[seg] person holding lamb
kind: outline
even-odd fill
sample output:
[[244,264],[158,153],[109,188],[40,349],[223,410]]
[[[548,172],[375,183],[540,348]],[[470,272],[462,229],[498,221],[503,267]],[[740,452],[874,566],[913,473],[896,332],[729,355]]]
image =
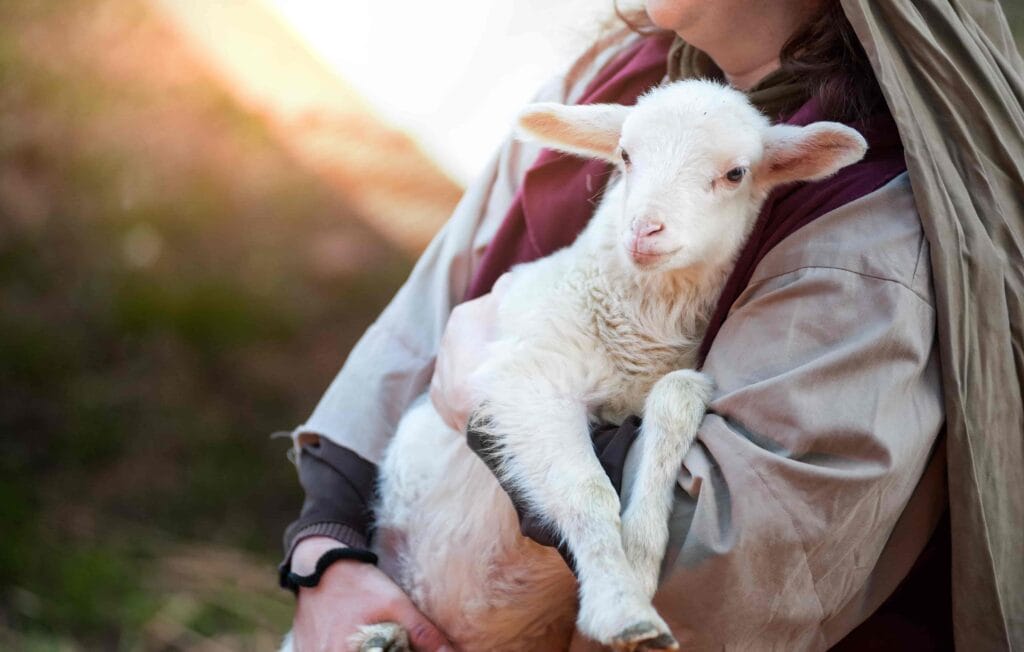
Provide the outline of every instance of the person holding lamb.
[[[981,0],[842,0],[781,0],[777,2],[648,0],[645,15],[631,20],[641,33],[607,37],[537,99],[569,103],[629,103],[667,78],[717,77],[740,90],[773,121],[794,126],[832,119],[855,127],[870,143],[867,157],[827,179],[776,188],[759,215],[711,316],[700,351],[702,369],[718,384],[693,445],[680,465],[668,525],[669,541],[654,605],[684,649],[950,649],[1010,649],[1024,644],[1024,561],[1017,536],[1024,529],[1021,376],[1024,371],[1024,276],[1019,264],[1024,236],[1024,124],[1022,66],[997,5]],[[424,255],[405,286],[360,342],[309,420],[295,431],[300,477],[308,495],[302,514],[288,530],[282,574],[309,575],[322,558],[365,557],[376,467],[404,411],[427,390],[442,417],[460,431],[474,407],[468,381],[494,334],[496,300],[489,290],[515,264],[538,259],[570,244],[592,218],[591,198],[607,180],[608,165],[553,154],[509,140]],[[363,624],[400,622],[418,651],[450,648],[444,635],[380,569],[353,558],[322,568],[317,585],[299,588],[294,630],[296,650],[340,649]],[[616,489],[631,486],[639,419],[635,415],[591,433],[602,463]],[[521,527],[534,538],[545,538],[531,526],[545,517],[523,509]]]
[[[520,265],[504,276],[494,340],[472,379],[474,412],[469,427],[471,447],[485,458],[493,473],[465,445],[466,432],[448,428],[429,401],[418,401],[404,416],[381,464],[373,548],[381,565],[460,649],[504,651],[566,648],[575,620],[583,633],[620,651],[676,649],[671,631],[649,604],[657,586],[676,476],[702,418],[712,382],[693,368],[706,323],[734,260],[771,189],[784,184],[824,178],[863,157],[867,144],[855,130],[837,123],[819,122],[803,127],[770,124],[740,92],[712,81],[684,80],[650,90],[633,106],[536,104],[526,108],[519,120],[521,134],[556,149],[613,162],[619,171],[587,226],[571,245],[537,261]],[[622,503],[591,448],[588,423],[598,420],[618,424],[631,414],[643,414],[643,432],[635,446],[640,451],[629,500]],[[513,527],[515,513],[501,487],[549,521],[549,528],[564,542],[580,587],[577,618],[572,574],[555,551],[528,543]],[[364,649],[389,649],[405,635],[398,626],[375,625],[363,634]]]

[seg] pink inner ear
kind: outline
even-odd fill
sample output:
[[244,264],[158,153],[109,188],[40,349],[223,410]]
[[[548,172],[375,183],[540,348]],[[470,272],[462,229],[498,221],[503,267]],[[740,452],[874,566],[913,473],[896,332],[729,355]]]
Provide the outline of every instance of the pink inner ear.
[[562,123],[560,132],[551,136],[553,140],[563,142],[570,147],[580,150],[608,156],[612,155],[618,147],[618,133],[611,133],[593,128],[589,129],[582,125]]
[[786,134],[767,146],[762,167],[762,184],[769,187],[790,182],[821,179],[863,158],[867,146],[862,137],[853,130],[845,127],[812,127],[795,129],[792,134]]
[[520,118],[521,125],[527,130],[545,138],[552,137],[562,132],[566,129],[566,124],[557,117],[553,112],[547,111],[525,112]]
[[626,114],[626,108],[618,105],[587,105],[579,106],[540,105],[521,114],[519,121],[521,128],[549,147],[587,156],[595,156],[611,160],[616,152],[622,123]]

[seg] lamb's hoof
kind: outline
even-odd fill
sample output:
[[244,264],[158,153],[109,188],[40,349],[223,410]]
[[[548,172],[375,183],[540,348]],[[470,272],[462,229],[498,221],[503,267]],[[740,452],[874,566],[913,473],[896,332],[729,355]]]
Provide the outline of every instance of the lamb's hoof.
[[672,634],[662,630],[654,622],[644,621],[630,626],[613,637],[610,643],[611,647],[618,652],[649,652],[665,650],[676,650],[680,647]]
[[352,648],[361,652],[411,652],[413,648],[410,647],[406,630],[396,623],[380,623],[363,627],[349,639]]
[[360,647],[358,652],[411,652],[411,649],[406,642],[391,639],[382,637],[375,637],[364,642]]

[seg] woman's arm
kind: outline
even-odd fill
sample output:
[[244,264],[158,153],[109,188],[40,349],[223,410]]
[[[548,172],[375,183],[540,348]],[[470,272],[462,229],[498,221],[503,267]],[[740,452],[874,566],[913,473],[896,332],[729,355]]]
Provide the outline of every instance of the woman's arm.
[[927,252],[905,177],[825,217],[786,239],[763,260],[747,290],[736,304],[710,350],[704,369],[719,385],[695,444],[685,460],[670,526],[672,535],[655,604],[674,628],[692,630],[696,645],[789,649],[822,649],[835,643],[875,609],[902,579],[929,538],[944,506],[942,456],[933,454],[943,419]]

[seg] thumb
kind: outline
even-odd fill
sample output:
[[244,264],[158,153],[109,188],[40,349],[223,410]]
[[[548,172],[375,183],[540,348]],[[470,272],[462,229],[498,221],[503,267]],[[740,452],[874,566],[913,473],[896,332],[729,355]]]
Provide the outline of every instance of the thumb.
[[454,652],[454,649],[443,633],[421,613],[411,606],[399,613],[397,620],[407,631],[412,645],[416,652]]

